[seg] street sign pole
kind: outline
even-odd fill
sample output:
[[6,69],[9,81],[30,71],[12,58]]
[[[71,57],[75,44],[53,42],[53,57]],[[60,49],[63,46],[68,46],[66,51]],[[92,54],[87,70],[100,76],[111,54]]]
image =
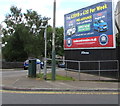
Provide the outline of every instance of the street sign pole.
[[56,22],[55,24],[56,18],[56,0],[54,0],[53,14],[53,32],[52,45],[52,78],[53,82],[56,78],[55,77],[56,71],[56,67],[55,54],[56,56],[55,49],[55,26]]
[[46,80],[47,79],[46,74],[47,74],[46,63],[47,59],[46,61],[47,53],[47,35],[46,37],[47,31],[47,27],[46,25],[44,33],[45,45],[45,52],[44,65],[44,79]]

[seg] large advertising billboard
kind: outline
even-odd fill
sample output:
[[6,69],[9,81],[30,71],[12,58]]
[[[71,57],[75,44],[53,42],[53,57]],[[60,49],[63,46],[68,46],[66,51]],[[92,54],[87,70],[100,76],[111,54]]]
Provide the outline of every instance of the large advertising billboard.
[[79,10],[75,11],[65,15],[64,18],[64,49],[90,49],[111,48],[115,48],[115,42],[114,27],[113,6],[112,2],[113,1],[109,2],[105,1],[107,2],[101,2]]

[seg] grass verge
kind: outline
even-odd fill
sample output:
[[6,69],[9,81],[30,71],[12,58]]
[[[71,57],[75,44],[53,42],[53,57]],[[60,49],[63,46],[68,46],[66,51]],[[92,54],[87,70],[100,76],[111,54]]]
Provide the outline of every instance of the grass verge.
[[[56,73],[56,80],[71,81],[75,81],[75,79],[71,77],[69,77],[58,75]],[[52,80],[52,75],[53,74],[49,73],[47,75],[47,80]],[[37,74],[37,76],[35,77],[43,79],[44,75],[45,74]]]

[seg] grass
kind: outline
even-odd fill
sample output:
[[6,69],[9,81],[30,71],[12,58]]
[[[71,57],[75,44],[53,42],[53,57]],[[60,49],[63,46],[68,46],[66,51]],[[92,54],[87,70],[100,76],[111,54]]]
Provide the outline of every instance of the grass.
[[[56,73],[56,80],[71,81],[75,81],[75,79],[71,77],[69,77],[58,75]],[[52,80],[52,75],[53,74],[49,73],[47,75],[47,80]],[[37,74],[37,78],[42,78],[43,80],[44,74]]]

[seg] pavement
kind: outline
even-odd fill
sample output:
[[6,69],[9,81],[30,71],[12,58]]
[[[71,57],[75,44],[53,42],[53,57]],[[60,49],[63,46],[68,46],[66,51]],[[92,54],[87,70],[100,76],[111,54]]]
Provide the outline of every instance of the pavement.
[[80,73],[80,74],[77,72],[66,71],[62,69],[57,69],[56,74],[60,74],[59,75],[72,77],[76,80],[70,81],[66,81],[58,80],[54,81],[48,80],[44,80],[40,78],[29,78],[27,74],[21,74],[20,76],[8,77],[2,78],[2,89],[5,90],[11,90],[28,91],[114,91],[118,92],[119,89],[118,85],[119,85],[116,79],[104,77],[101,76],[101,77],[94,75],[84,73]]

